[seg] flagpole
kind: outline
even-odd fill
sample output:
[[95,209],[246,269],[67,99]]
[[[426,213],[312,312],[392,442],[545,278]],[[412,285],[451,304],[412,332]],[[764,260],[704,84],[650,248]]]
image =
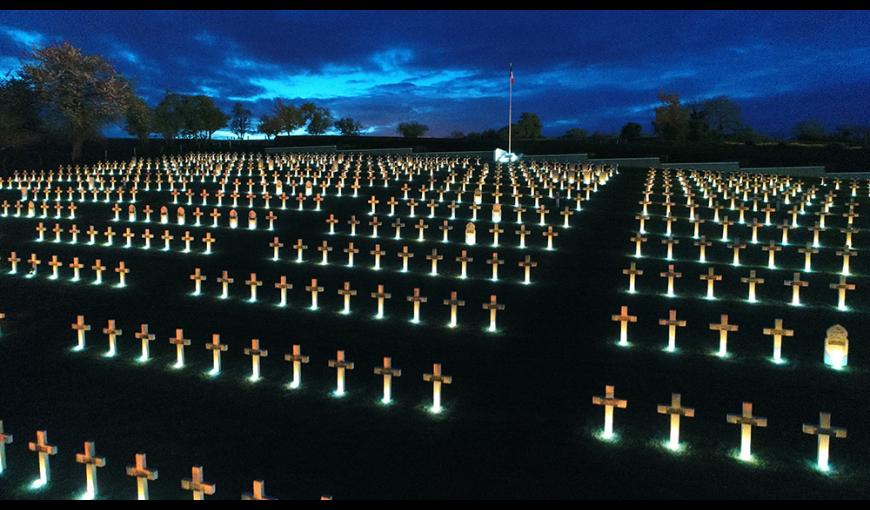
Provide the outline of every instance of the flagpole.
[[508,153],[512,155],[512,85],[513,81],[512,70],[512,62],[510,65],[511,69],[511,73],[509,77],[509,122],[508,120],[509,136]]

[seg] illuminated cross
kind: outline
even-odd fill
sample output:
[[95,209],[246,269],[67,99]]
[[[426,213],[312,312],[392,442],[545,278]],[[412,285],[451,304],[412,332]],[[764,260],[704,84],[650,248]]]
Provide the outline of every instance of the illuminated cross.
[[775,263],[775,253],[782,250],[782,246],[777,246],[774,241],[770,241],[768,245],[762,247],[762,251],[768,251],[768,267],[772,269],[776,268]]
[[640,258],[638,257],[642,257],[641,248],[642,243],[646,242],[648,239],[639,233],[634,235],[630,239],[630,241],[635,243],[636,248],[635,253],[635,257]]
[[12,434],[6,433],[3,424],[2,420],[0,420],[0,476],[5,471],[7,466],[6,455],[6,445],[12,443],[14,438]]
[[339,222],[338,221],[334,216],[333,214],[330,214],[328,218],[324,221],[329,225],[329,234],[333,234],[335,233],[334,228],[335,224]]
[[748,283],[748,302],[756,302],[756,284],[764,284],[765,280],[762,278],[756,276],[756,271],[751,269],[748,277],[741,277],[741,283]]
[[466,250],[462,250],[460,256],[455,259],[458,262],[460,262],[461,269],[459,277],[463,279],[467,277],[467,263],[474,261],[473,257],[469,257]]
[[222,291],[221,298],[227,299],[228,295],[228,285],[234,282],[233,278],[229,277],[228,273],[225,269],[217,280],[222,286]]
[[439,228],[442,232],[442,242],[446,243],[447,241],[448,243],[448,232],[454,228],[449,224],[448,220],[443,220],[442,224]]
[[542,236],[547,237],[547,243],[546,250],[553,250],[553,237],[557,237],[559,235],[558,232],[553,231],[552,226],[548,226],[546,231],[542,232]]
[[374,367],[374,374],[383,376],[383,394],[382,403],[387,404],[391,403],[391,382],[393,377],[400,377],[402,372],[401,370],[392,366],[390,357],[383,357],[383,367]]
[[699,247],[699,262],[706,263],[706,257],[705,255],[706,247],[711,246],[712,242],[706,240],[706,237],[702,235],[699,240],[693,242],[693,245]]
[[132,243],[132,239],[136,236],[135,235],[129,227],[127,227],[122,235],[122,237],[124,237],[126,241],[125,246],[127,248],[131,247]]
[[299,387],[301,383],[301,364],[309,362],[309,356],[301,354],[301,346],[295,343],[292,347],[292,352],[284,355],[284,360],[292,362],[292,367],[293,377],[289,387],[294,389]]
[[776,211],[776,208],[773,207],[769,205],[766,206],[766,207],[761,210],[765,213],[765,217],[764,224],[766,225],[770,225],[771,223],[771,213]]
[[443,255],[438,255],[437,249],[433,249],[430,254],[426,255],[426,259],[431,261],[431,275],[437,275],[437,265],[438,261],[443,259]]
[[800,280],[800,273],[793,273],[793,278],[790,280],[785,280],[783,285],[792,287],[792,298],[791,305],[800,305],[800,288],[808,286],[809,282]]
[[658,414],[665,414],[670,416],[670,439],[667,447],[673,450],[678,450],[680,447],[679,435],[680,437],[680,421],[683,416],[690,418],[694,417],[694,408],[689,408],[681,406],[681,394],[672,392],[670,405],[663,404],[657,405],[657,410]]
[[829,284],[829,288],[838,290],[838,309],[842,310],[846,310],[846,302],[845,304],[847,290],[853,290],[856,288],[855,284],[848,283],[845,276],[839,276],[839,283],[835,283]]
[[790,337],[794,335],[794,331],[789,329],[784,329],[782,319],[775,319],[775,323],[773,328],[763,328],[763,334],[767,336],[773,336],[773,361],[779,364],[782,360],[781,354],[782,346],[782,337],[785,336]]
[[51,279],[58,279],[58,268],[63,266],[63,263],[59,261],[56,255],[52,255],[50,262],[47,263],[52,268],[52,272]]
[[258,280],[257,279],[256,273],[251,273],[249,279],[243,282],[250,287],[250,297],[249,301],[254,303],[257,299],[257,287],[261,286],[263,282]]
[[391,298],[391,294],[384,292],[384,286],[379,284],[377,287],[377,291],[371,293],[371,297],[377,300],[377,312],[374,318],[383,318],[384,300]]
[[353,267],[354,254],[359,252],[359,248],[355,248],[353,242],[349,242],[347,247],[343,251],[348,254],[348,267]]
[[113,243],[113,238],[115,234],[112,228],[108,226],[104,234],[108,241],[104,244],[107,246],[111,246]]
[[317,247],[317,251],[321,251],[322,255],[321,265],[325,265],[328,264],[328,253],[332,251],[333,248],[329,246],[326,240],[323,240],[321,245]]
[[83,315],[78,315],[76,319],[76,323],[72,324],[70,328],[77,332],[77,344],[74,350],[79,351],[83,350],[85,347],[85,333],[91,330],[91,326],[89,324],[85,324],[85,319]]
[[401,237],[401,230],[405,225],[401,220],[400,218],[396,218],[396,220],[391,224],[395,229],[395,239],[400,239]]
[[852,250],[847,247],[844,247],[840,250],[836,251],[836,256],[842,256],[843,264],[841,274],[844,275],[850,275],[850,257],[857,256],[857,251]]
[[803,253],[805,256],[804,272],[811,272],[811,258],[813,254],[818,254],[819,250],[815,248],[810,244],[798,249],[798,252]]
[[819,236],[819,232],[826,230],[822,225],[821,227],[817,221],[813,226],[808,228],[813,232],[813,238],[812,247],[820,247]]
[[183,338],[183,329],[176,329],[175,337],[169,338],[169,343],[176,346],[176,362],[174,366],[176,368],[180,368],[184,366],[184,347],[190,345],[190,340],[186,338]]
[[268,356],[268,351],[264,349],[260,349],[259,339],[252,339],[250,348],[244,348],[244,355],[251,356],[252,366],[252,374],[249,380],[252,381],[258,381],[260,378],[260,359]]
[[424,241],[424,234],[425,230],[429,228],[429,227],[422,218],[414,226],[418,231],[418,241]]
[[151,230],[146,228],[141,237],[145,240],[144,249],[150,249],[151,245],[151,241],[155,236],[149,231]]
[[108,320],[107,327],[103,328],[102,332],[108,336],[109,348],[105,355],[107,357],[113,357],[116,353],[116,341],[118,336],[122,336],[123,331],[115,328],[115,320]]
[[380,203],[378,199],[377,199],[373,194],[367,202],[371,207],[371,210],[369,214],[372,215],[376,214],[376,205]]
[[119,276],[119,280],[118,287],[125,287],[125,277],[130,271],[125,265],[125,261],[120,261],[118,266],[114,270]]
[[723,313],[720,317],[720,323],[709,323],[709,329],[715,331],[719,331],[719,349],[717,355],[721,357],[727,356],[727,349],[728,333],[738,331],[738,325],[730,324],[728,322],[728,315]]
[[492,280],[498,280],[498,265],[504,264],[504,260],[498,258],[497,252],[493,252],[492,257],[486,260],[486,263],[492,266]]
[[489,324],[488,331],[492,332],[496,331],[496,312],[505,309],[505,305],[497,303],[496,295],[491,295],[489,301],[482,304],[482,308],[490,312],[490,320]]
[[666,222],[666,228],[665,235],[669,237],[671,236],[672,232],[672,225],[676,220],[676,218],[672,216],[669,215],[661,219]]
[[356,234],[356,227],[360,222],[360,221],[356,219],[355,215],[352,215],[350,219],[348,221],[349,226],[350,224],[351,232],[350,236],[355,236]]
[[570,216],[574,214],[567,205],[560,213],[563,217],[563,223],[562,227],[565,228],[570,228],[569,221]]
[[660,273],[660,277],[667,278],[667,296],[674,296],[674,278],[682,278],[682,273],[676,272],[673,264],[668,264],[668,271]]
[[195,282],[195,288],[194,295],[199,295],[201,292],[201,282],[207,279],[206,275],[202,275],[199,267],[196,267],[194,273],[188,277]]
[[96,277],[94,283],[97,284],[102,284],[102,272],[108,268],[102,265],[100,259],[96,259],[94,265],[90,267],[95,271]]
[[213,208],[212,212],[208,215],[213,218],[213,222],[212,227],[218,227],[218,219],[220,218],[221,214],[218,210],[217,208]]
[[411,322],[415,323],[419,323],[420,306],[420,302],[424,303],[427,302],[427,297],[421,296],[419,288],[413,288],[413,295],[405,297],[408,301],[413,303],[413,309],[412,318]]
[[721,236],[722,241],[728,241],[728,230],[730,226],[734,224],[734,220],[729,220],[728,216],[724,216],[721,222],[722,226],[722,238]]
[[253,493],[246,493],[242,494],[241,499],[244,500],[273,500],[276,498],[272,498],[265,495],[265,482],[262,480],[253,480]]
[[824,412],[820,412],[819,425],[802,424],[802,429],[803,433],[818,436],[817,459],[817,465],[820,470],[824,471],[828,471],[829,467],[829,445],[831,437],[840,438],[847,438],[847,429],[831,426],[831,418],[830,413]]
[[341,313],[346,314],[350,314],[350,300],[351,296],[355,296],[358,292],[355,290],[350,288],[350,281],[345,281],[342,288],[337,291],[338,294],[343,297],[343,305],[344,307]]
[[286,276],[282,275],[279,279],[279,281],[274,284],[274,288],[279,289],[280,297],[279,306],[285,306],[287,299],[287,290],[293,288],[292,284],[287,282]]
[[374,256],[374,270],[381,270],[380,261],[381,256],[385,255],[387,253],[380,249],[380,244],[376,244],[373,250],[370,251],[370,254]]
[[767,427],[767,419],[762,417],[755,417],[752,413],[752,403],[746,402],[742,402],[742,415],[727,414],[726,419],[727,423],[741,425],[741,447],[739,456],[741,460],[747,461],[752,459],[751,450],[751,438],[753,426],[763,427]]
[[699,279],[707,281],[707,290],[706,299],[715,299],[714,292],[714,282],[722,280],[722,274],[718,275],[714,274],[714,268],[710,267],[707,273],[699,276]]
[[667,239],[661,239],[661,243],[667,245],[667,252],[666,259],[670,261],[673,257],[673,246],[680,243],[678,239],[669,238]]
[[605,385],[605,397],[595,396],[592,397],[592,404],[598,406],[603,406],[605,411],[604,427],[602,435],[603,439],[609,439],[613,437],[613,411],[614,407],[622,409],[627,408],[627,400],[615,398],[615,390],[613,385]]
[[336,360],[328,360],[328,366],[332,368],[336,368],[337,374],[335,396],[343,396],[345,393],[345,371],[354,369],[354,363],[345,361],[345,354],[343,350],[337,350]]
[[95,238],[98,232],[94,227],[93,225],[90,225],[86,231],[86,235],[87,233],[89,237],[89,242],[87,243],[93,245],[95,242]]
[[488,230],[488,231],[493,234],[493,246],[498,246],[499,244],[499,234],[504,232],[504,229],[500,228],[497,224]]
[[318,293],[323,292],[324,288],[318,286],[316,277],[311,279],[311,284],[305,287],[306,291],[311,293],[311,310],[318,310]]
[[525,225],[521,225],[520,229],[514,232],[519,236],[519,248],[523,249],[526,248],[525,240],[525,236],[532,232],[526,229]]
[[781,245],[788,245],[788,230],[792,228],[790,224],[787,219],[783,219],[783,222],[777,226],[782,232]]
[[59,224],[55,224],[55,225],[52,230],[55,235],[55,237],[54,241],[56,242],[60,242],[61,240],[61,234],[63,233],[63,229],[61,228]]
[[148,361],[149,357],[149,342],[154,341],[156,337],[152,334],[149,333],[149,328],[148,324],[143,324],[139,327],[141,328],[139,332],[134,333],[134,338],[141,340],[141,357],[138,359],[142,362]]
[[442,384],[452,384],[452,376],[442,375],[441,363],[435,363],[431,374],[423,373],[423,379],[424,381],[433,383],[433,403],[430,409],[431,413],[439,413],[442,411],[441,400],[441,388]]
[[189,479],[181,479],[181,485],[182,489],[193,492],[192,493],[193,500],[204,500],[204,496],[207,495],[212,496],[215,492],[216,484],[203,481],[203,470],[202,466],[192,466],[192,477]]
[[402,251],[398,252],[397,256],[402,258],[402,272],[407,272],[408,268],[408,259],[413,257],[415,255],[411,252],[409,252],[407,244],[402,247]]
[[390,207],[390,211],[389,216],[394,216],[395,214],[395,207],[399,202],[396,200],[394,196],[390,196],[389,200],[386,202]]
[[859,233],[860,230],[850,226],[844,229],[840,229],[841,232],[845,234],[845,243],[844,243],[847,248],[852,248],[852,238],[853,234]]
[[194,238],[190,233],[189,231],[185,231],[184,235],[180,238],[185,242],[185,247],[183,251],[186,252],[190,252],[190,243]]
[[220,372],[221,366],[221,353],[228,350],[228,345],[220,343],[220,334],[212,334],[212,341],[205,344],[205,349],[212,351],[213,359],[213,367],[209,374],[216,375]]
[[686,320],[677,320],[676,316],[677,314],[676,310],[670,309],[668,319],[660,319],[658,323],[663,326],[668,326],[668,345],[666,349],[667,351],[672,352],[676,349],[675,343],[676,333],[676,327],[686,327]]
[[639,221],[639,227],[638,229],[641,234],[646,232],[645,229],[645,223],[649,218],[649,217],[646,213],[639,215],[635,215],[634,218]]
[[38,259],[35,253],[31,253],[30,257],[27,261],[31,267],[30,276],[35,276],[37,272],[38,266],[43,262]]
[[450,321],[447,326],[452,328],[457,326],[457,317],[458,307],[466,305],[464,301],[458,299],[456,291],[451,291],[449,299],[444,299],[442,304],[450,306]]
[[28,450],[38,453],[39,469],[40,475],[37,483],[40,488],[47,485],[51,478],[50,471],[50,456],[57,455],[57,447],[48,443],[47,431],[43,430],[36,431],[36,441],[28,443]]
[[372,227],[372,233],[371,237],[378,237],[378,226],[382,224],[383,223],[378,220],[377,216],[373,216],[371,220],[370,220],[368,224]]
[[169,251],[170,249],[170,241],[174,239],[174,238],[175,237],[170,234],[169,230],[164,230],[164,233],[161,235],[161,239],[165,240],[164,241],[164,251]]
[[76,462],[85,465],[86,477],[86,486],[85,499],[96,499],[98,494],[97,479],[97,468],[105,466],[105,458],[101,457],[96,457],[95,443],[90,441],[84,443],[84,452],[75,454]]
[[754,244],[758,242],[758,235],[757,237],[759,227],[763,224],[759,222],[757,218],[753,218],[752,222],[749,225],[751,229],[751,242]]
[[16,252],[12,251],[7,259],[8,262],[10,262],[10,270],[9,274],[17,274],[17,264],[22,260],[16,256]]
[[207,232],[205,236],[202,240],[202,241],[206,246],[205,254],[210,254],[211,252],[211,247],[215,240],[212,236],[210,232]]

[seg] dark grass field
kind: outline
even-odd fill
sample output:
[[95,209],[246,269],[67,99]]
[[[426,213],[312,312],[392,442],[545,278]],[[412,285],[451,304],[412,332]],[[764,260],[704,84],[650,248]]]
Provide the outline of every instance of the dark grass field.
[[[189,498],[179,485],[194,464],[204,466],[206,480],[217,483],[216,498],[238,499],[254,479],[265,479],[267,494],[282,499],[353,498],[586,498],[590,497],[783,498],[867,498],[869,352],[863,322],[868,312],[864,230],[855,236],[850,312],[836,311],[836,292],[826,286],[838,278],[840,260],[829,246],[843,244],[836,227],[825,232],[799,307],[788,306],[791,291],[781,283],[804,265],[795,245],[777,254],[778,271],[766,269],[766,253],[752,245],[740,255],[745,267],[735,268],[708,209],[699,209],[711,246],[706,257],[725,278],[716,284],[717,301],[708,301],[687,222],[676,223],[677,298],[664,297],[663,222],[652,218],[643,259],[631,258],[645,169],[623,169],[571,218],[572,229],[558,229],[554,252],[546,252],[533,210],[524,217],[533,231],[527,250],[516,248],[514,217],[506,207],[499,282],[489,281],[488,242],[473,247],[468,280],[457,279],[459,242],[444,245],[432,219],[424,242],[416,242],[415,219],[405,218],[404,241],[393,240],[384,202],[399,190],[378,188],[384,270],[371,271],[368,187],[357,197],[329,197],[322,211],[277,211],[276,232],[226,229],[226,206],[220,228],[200,227],[186,226],[150,224],[153,234],[169,228],[176,237],[169,253],[155,237],[150,251],[124,247],[119,236],[112,247],[62,243],[34,241],[37,221],[51,228],[55,219],[0,217],[0,310],[7,314],[0,338],[0,417],[16,441],[7,446],[8,469],[0,478],[0,497],[25,499],[73,499],[84,492],[84,468],[74,461],[85,440],[92,440],[108,464],[99,471],[100,498],[135,498],[135,482],[123,470],[141,450],[160,477],[149,485],[153,499]],[[90,269],[83,282],[71,283],[68,267],[52,282],[45,264],[54,253],[67,264],[76,255],[89,266],[98,256],[109,269],[105,280],[116,283],[113,267],[123,259],[131,269],[126,288],[90,285]],[[833,424],[848,428],[848,439],[831,441],[833,475],[815,471],[816,437],[801,433],[801,423],[817,423],[819,411],[831,411]],[[725,423],[726,413],[739,413],[742,400],[755,403],[755,414],[769,418],[769,427],[753,431],[755,464],[743,464],[731,455],[739,445],[739,427]],[[674,454],[661,446],[668,433],[668,418],[656,413],[656,404],[669,402],[671,392],[680,392],[697,417],[683,420],[684,453]],[[825,329],[838,322],[851,332],[849,368],[837,373],[821,364]],[[38,474],[36,454],[26,450],[37,429],[46,429],[59,454],[51,459],[53,481],[41,491],[28,488]],[[591,396],[601,394],[610,383],[629,408],[615,411],[616,442],[596,439],[604,409],[591,405]],[[106,204],[84,203],[77,212],[77,227],[145,230],[144,223],[114,222]],[[454,383],[444,388],[444,413],[430,414],[431,386],[421,378],[438,361]],[[380,405],[381,378],[371,373],[386,355],[404,372],[393,384],[393,405]],[[796,336],[784,339],[785,365],[770,363],[772,339],[760,332],[781,317]],[[295,342],[310,356],[299,390],[287,390],[291,366],[282,359]],[[326,364],[342,348],[357,367],[347,375],[348,395],[334,398],[335,371]],[[714,357],[719,335],[707,327],[724,312],[741,330],[729,336],[730,359]],[[657,323],[673,307],[689,325],[677,332],[678,353],[665,353],[666,329]],[[36,278],[7,274],[11,250],[24,260],[33,251],[44,261]],[[270,353],[262,362],[262,381],[249,383],[250,361],[241,351],[256,337]],[[639,320],[628,328],[632,348],[617,347],[618,325],[609,319],[624,303]],[[211,355],[203,346],[214,332],[229,346],[220,376],[210,379]],[[173,370],[175,348],[167,342],[178,327],[191,339],[186,368]],[[139,342],[132,337],[143,322],[156,334],[150,363],[138,364]],[[753,265],[767,282],[757,289],[761,303],[749,304],[740,279]],[[354,212],[359,220],[355,268],[346,268],[347,217]],[[104,358],[106,320],[112,318],[123,331],[117,358]],[[85,352],[71,352],[76,333],[69,327],[79,313],[92,325]],[[498,315],[499,333],[485,332],[489,314],[480,307],[493,292],[507,308]],[[448,310],[441,302],[454,289],[465,302],[456,329],[447,328]],[[430,299],[422,308],[423,324],[411,325],[409,296],[414,286]],[[357,291],[350,316],[341,315],[337,290],[346,279]],[[375,302],[368,296],[380,283],[391,293],[383,320],[374,320]],[[620,272],[633,260],[644,270],[636,295],[626,294],[627,278]],[[273,284],[283,274],[293,283],[287,308],[279,308]],[[307,310],[311,298],[303,289],[314,276],[325,289],[317,311]],[[539,263],[527,287],[516,264],[526,253]],[[430,276],[424,255],[434,248],[444,255],[439,277]],[[219,273],[226,268],[236,280],[226,301],[219,299]],[[243,282],[252,271],[264,282],[253,304]],[[329,265],[321,267],[315,247],[324,238],[333,246]],[[138,197],[156,210],[172,198],[153,191]],[[406,274],[395,255],[405,243],[415,255]],[[208,277],[198,297],[189,276],[198,265]],[[217,240],[211,255],[203,255],[199,239],[209,230]],[[285,244],[279,261],[273,261],[268,243],[277,234]],[[184,229],[197,237],[192,253],[179,253]],[[309,247],[299,265],[290,246],[300,236]],[[793,245],[803,244],[811,233],[803,229],[789,233]],[[324,220],[331,211],[341,220],[332,237]],[[768,226],[759,233],[760,240],[779,239],[780,231]],[[748,227],[734,225],[732,235],[748,238]],[[454,222],[451,240],[460,241],[462,222]],[[19,193],[0,189],[0,199],[16,200]],[[842,213],[846,192],[841,190],[834,213]],[[675,203],[685,203],[674,179]],[[829,224],[838,227],[846,220],[829,216]],[[562,224],[551,205],[551,223]],[[653,200],[660,201],[660,173]],[[663,214],[662,206],[651,206],[651,215]]]

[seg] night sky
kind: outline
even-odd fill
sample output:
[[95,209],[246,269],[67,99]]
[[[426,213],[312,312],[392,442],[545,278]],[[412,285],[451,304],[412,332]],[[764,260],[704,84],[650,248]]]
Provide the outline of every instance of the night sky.
[[0,11],[0,73],[14,69],[28,48],[67,40],[89,53],[103,54],[134,82],[137,90],[153,107],[167,91],[215,96],[226,111],[234,101],[246,101],[257,116],[268,111],[275,98],[316,101],[332,109],[336,117],[351,116],[365,124],[367,133],[393,135],[398,121],[418,120],[430,126],[432,136],[448,135],[453,129],[466,132],[506,126],[508,62],[513,62],[516,79],[514,112],[533,111],[541,116],[545,135],[559,135],[574,127],[615,133],[626,121],[640,122],[648,133],[659,90],[678,92],[687,102],[725,94],[741,103],[745,121],[761,132],[786,136],[797,120],[818,119],[830,128],[845,124],[867,124],[870,110],[870,12],[367,12],[18,12]]

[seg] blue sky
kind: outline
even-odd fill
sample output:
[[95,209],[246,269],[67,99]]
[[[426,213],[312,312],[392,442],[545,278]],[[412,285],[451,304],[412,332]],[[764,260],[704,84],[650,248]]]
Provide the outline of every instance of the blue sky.
[[322,103],[337,115],[359,119],[371,134],[394,134],[397,122],[416,120],[431,126],[430,136],[446,135],[455,129],[466,132],[507,125],[507,63],[515,64],[514,112],[533,111],[541,117],[545,135],[559,135],[571,127],[614,132],[630,120],[649,130],[658,91],[675,91],[688,101],[728,94],[742,105],[744,120],[761,132],[786,135],[797,121],[816,118],[831,128],[845,124],[867,124],[870,117],[870,12],[719,12],[645,11],[516,12],[332,11],[328,12],[2,11],[0,15],[0,72],[7,73],[30,48],[67,40],[89,53],[101,53],[134,82],[138,92],[154,106],[167,90],[184,93],[213,95],[227,111],[234,100],[247,103],[256,115],[269,111],[275,98]]

